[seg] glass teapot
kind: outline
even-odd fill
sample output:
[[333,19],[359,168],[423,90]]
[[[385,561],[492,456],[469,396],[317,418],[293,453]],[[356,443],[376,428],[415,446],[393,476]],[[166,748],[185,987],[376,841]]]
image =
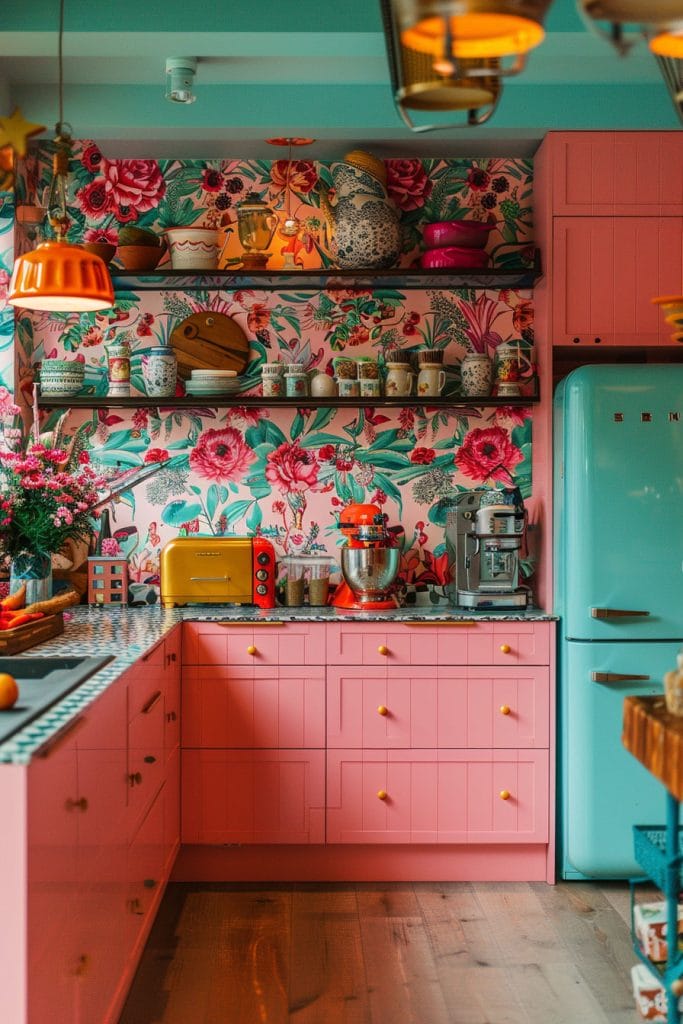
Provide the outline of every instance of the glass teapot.
[[243,261],[244,266],[250,268],[265,267],[270,254],[266,251],[271,242],[278,224],[278,218],[270,207],[260,199],[256,192],[249,192],[243,200],[236,204],[237,218],[239,238],[244,250]]

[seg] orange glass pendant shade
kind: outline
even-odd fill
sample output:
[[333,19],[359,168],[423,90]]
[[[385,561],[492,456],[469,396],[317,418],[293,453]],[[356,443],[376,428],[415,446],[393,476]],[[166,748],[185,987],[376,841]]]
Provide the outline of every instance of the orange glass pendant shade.
[[114,303],[114,291],[106,265],[100,258],[76,245],[61,241],[48,241],[39,245],[35,250],[20,257],[14,265],[7,302],[17,307],[39,310],[60,311],[93,311],[112,307]]
[[[472,14],[471,15],[453,16],[449,19],[453,56],[464,59],[481,59],[502,57],[526,53],[540,44],[546,36],[542,25],[532,20],[510,15]],[[404,45],[420,52],[430,54],[437,58],[442,55],[444,44],[444,19],[439,17],[427,17],[402,32],[401,40]]]
[[683,59],[683,23],[678,31],[665,31],[660,33],[649,40],[649,47],[653,53],[659,56],[679,59]]

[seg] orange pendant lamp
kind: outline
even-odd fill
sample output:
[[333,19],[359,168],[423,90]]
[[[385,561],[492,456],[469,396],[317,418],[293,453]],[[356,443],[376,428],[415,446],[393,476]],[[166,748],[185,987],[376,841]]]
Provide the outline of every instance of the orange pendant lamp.
[[64,12],[64,0],[60,0],[59,55],[59,121],[56,126],[55,151],[53,163],[53,173],[48,204],[48,218],[57,236],[56,240],[43,242],[34,250],[19,257],[14,265],[7,302],[16,307],[39,310],[77,312],[92,311],[109,308],[114,305],[114,292],[110,276],[103,260],[79,246],[65,241],[69,223],[66,202],[66,187],[71,146],[70,128],[63,120],[63,85],[62,52]]
[[[578,7],[579,13],[602,35],[612,43],[621,54],[625,54],[641,35],[646,35],[650,49],[659,57],[683,58],[683,6],[680,0],[579,0]],[[629,23],[637,27],[637,31],[629,34],[624,30]],[[598,26],[599,21],[607,23],[608,31],[601,30]]]

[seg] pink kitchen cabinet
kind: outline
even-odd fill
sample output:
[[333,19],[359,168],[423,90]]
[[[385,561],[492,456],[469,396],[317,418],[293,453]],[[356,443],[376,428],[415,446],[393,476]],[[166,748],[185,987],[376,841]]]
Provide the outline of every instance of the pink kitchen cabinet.
[[441,665],[450,664],[489,665],[548,664],[550,636],[543,623],[508,621],[485,621],[455,620],[442,623],[422,623],[402,622],[387,624],[380,621],[337,623],[327,625],[327,664],[366,665]]
[[402,751],[365,749],[328,751],[327,843],[370,843],[535,844],[548,842],[548,751],[447,750],[443,749]]
[[672,345],[672,326],[666,323],[659,307],[651,302],[653,296],[678,293],[683,275],[683,217],[555,217],[553,227],[552,334],[553,344],[590,347],[620,345]]
[[323,750],[252,750],[184,749],[182,756],[182,842],[187,843],[212,844],[235,843],[301,844],[322,843],[325,838],[325,771]]
[[559,216],[662,216],[683,215],[683,140],[680,131],[590,132],[549,132],[541,145],[540,158],[549,164],[554,213]]
[[181,712],[181,699],[182,629],[179,624],[164,640],[164,668],[163,682],[165,727],[164,728],[164,751],[166,760],[177,752],[180,742]]
[[444,747],[481,748],[492,747],[509,748],[528,747],[547,748],[549,743],[548,670],[540,665],[521,668],[445,667],[399,667],[388,669],[331,666],[328,670],[327,737],[328,748],[349,748],[380,747],[390,749]]
[[164,794],[162,789],[156,795],[129,844],[127,852],[126,926],[126,943],[130,958],[136,960],[141,950],[152,922],[153,914],[159,903],[165,882],[166,850],[164,823]]
[[125,962],[125,930],[126,688],[112,687],[42,750],[30,765],[28,790],[29,810],[28,840],[29,892],[28,904],[29,1024],[43,1024],[47,1020],[104,1022]]
[[241,622],[198,622],[183,624],[183,665],[241,665],[260,666],[325,664],[325,636],[324,627],[317,623],[295,622],[279,622],[252,624]]
[[199,748],[323,748],[325,744],[325,670],[323,666],[298,666],[284,665],[276,667],[221,666],[189,666],[184,671],[182,709],[182,738],[184,747]]

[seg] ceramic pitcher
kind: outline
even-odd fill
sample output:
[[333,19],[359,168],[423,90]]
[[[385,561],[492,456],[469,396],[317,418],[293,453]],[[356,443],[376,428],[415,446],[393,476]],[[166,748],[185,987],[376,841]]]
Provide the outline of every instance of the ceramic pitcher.
[[397,263],[401,250],[401,234],[398,213],[381,181],[366,170],[344,162],[335,162],[330,167],[336,198],[333,206],[325,193],[321,191],[321,205],[329,232],[332,253],[339,268],[352,269],[387,269]]
[[410,395],[412,388],[412,381],[415,375],[405,364],[387,362],[387,373],[385,385],[385,392],[387,396],[395,396]]
[[445,384],[446,374],[440,364],[421,363],[420,369],[417,380],[417,394],[423,396],[439,396]]

